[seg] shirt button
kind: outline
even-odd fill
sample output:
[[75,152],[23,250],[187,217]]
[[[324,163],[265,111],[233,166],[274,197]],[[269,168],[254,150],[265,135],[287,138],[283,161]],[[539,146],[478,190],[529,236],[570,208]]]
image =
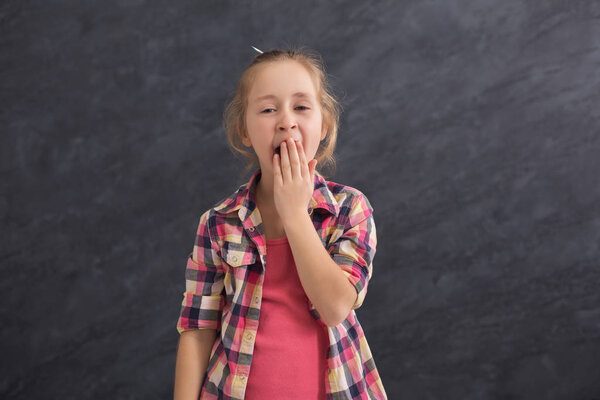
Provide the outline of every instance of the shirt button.
[[255,304],[259,304],[260,302],[260,298],[257,296],[254,297],[254,302]]
[[252,332],[247,332],[245,335],[246,340],[248,341],[252,341],[252,340],[254,336]]
[[254,227],[250,227],[249,230],[250,232],[254,232],[255,228]]
[[238,261],[238,257],[236,256],[232,256],[232,260],[233,262],[237,262]]
[[240,378],[240,379],[242,382],[245,381],[246,377],[245,375],[241,375]]

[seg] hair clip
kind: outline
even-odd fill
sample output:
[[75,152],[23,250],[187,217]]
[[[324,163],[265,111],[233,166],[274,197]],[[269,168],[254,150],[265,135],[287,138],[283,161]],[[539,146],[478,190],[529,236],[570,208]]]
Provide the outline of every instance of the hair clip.
[[258,52],[258,53],[263,54],[263,51],[260,50],[253,46],[251,46],[252,48]]

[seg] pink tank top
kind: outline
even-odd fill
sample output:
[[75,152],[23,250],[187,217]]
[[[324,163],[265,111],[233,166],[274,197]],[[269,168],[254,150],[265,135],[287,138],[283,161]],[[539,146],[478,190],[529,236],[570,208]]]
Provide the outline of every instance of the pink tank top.
[[307,297],[300,282],[291,250],[287,238],[267,239],[267,253],[265,274],[259,323],[245,396],[245,400],[284,399],[292,400],[297,399],[326,399],[325,382],[327,367],[328,336],[325,326],[310,315]]

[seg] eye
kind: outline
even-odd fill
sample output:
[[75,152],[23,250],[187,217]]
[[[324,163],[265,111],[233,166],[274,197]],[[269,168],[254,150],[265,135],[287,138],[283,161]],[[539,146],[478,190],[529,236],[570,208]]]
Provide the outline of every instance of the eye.
[[268,111],[274,111],[274,109],[272,108],[268,108],[260,112],[265,113],[271,113]]
[[300,106],[296,107],[298,109],[299,108],[303,110],[309,110],[310,108],[306,106]]

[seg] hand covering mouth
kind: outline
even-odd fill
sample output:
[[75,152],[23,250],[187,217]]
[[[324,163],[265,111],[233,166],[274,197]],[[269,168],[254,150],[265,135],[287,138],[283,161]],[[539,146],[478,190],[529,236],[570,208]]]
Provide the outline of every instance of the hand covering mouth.
[[[274,154],[279,154],[277,155],[281,156],[281,144],[274,149]],[[298,143],[300,142],[296,142],[296,146],[298,146]]]

